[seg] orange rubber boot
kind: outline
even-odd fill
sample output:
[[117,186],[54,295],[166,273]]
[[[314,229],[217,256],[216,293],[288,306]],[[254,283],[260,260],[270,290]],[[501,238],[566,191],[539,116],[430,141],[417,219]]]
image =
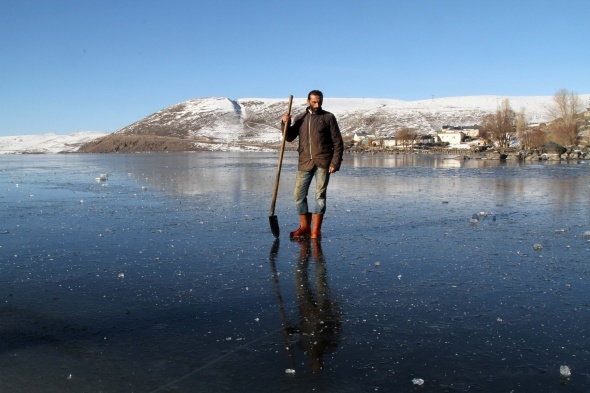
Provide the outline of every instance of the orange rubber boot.
[[313,227],[311,233],[311,237],[312,239],[316,239],[321,238],[321,230],[323,219],[323,214],[313,214]]
[[291,238],[296,237],[302,237],[309,236],[311,232],[311,221],[312,215],[311,213],[308,213],[300,215],[300,226],[296,231],[292,232],[290,232],[290,236]]

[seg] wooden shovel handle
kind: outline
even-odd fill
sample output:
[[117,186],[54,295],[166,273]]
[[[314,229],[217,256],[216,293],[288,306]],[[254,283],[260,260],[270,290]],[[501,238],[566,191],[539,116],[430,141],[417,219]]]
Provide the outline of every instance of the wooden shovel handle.
[[[278,191],[280,176],[286,140],[287,132],[289,126],[289,122],[285,122],[283,129],[282,140],[276,177],[273,196],[270,211],[270,216],[274,216],[274,213]],[[290,116],[292,106],[293,96],[289,95],[288,110],[287,112]]]

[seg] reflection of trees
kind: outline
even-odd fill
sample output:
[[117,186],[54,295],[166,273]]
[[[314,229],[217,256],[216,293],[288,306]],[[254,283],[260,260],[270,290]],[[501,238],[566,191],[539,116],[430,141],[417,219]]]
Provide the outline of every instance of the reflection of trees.
[[581,182],[576,178],[566,178],[558,179],[553,176],[549,178],[532,176],[528,178],[510,178],[506,177],[487,180],[481,183],[480,189],[489,185],[493,186],[493,190],[496,203],[507,204],[517,203],[525,205],[531,204],[536,205],[542,204],[547,206],[548,212],[554,214],[556,222],[562,221],[562,212],[572,210],[579,201],[581,196],[585,195],[585,191],[586,185]]
[[[548,182],[547,192],[551,194],[555,201],[552,205],[553,210],[555,213],[559,213],[571,210],[576,204],[580,197],[586,195],[585,189],[585,185],[577,179],[561,179],[557,181]],[[584,204],[580,205],[584,207]]]
[[[308,359],[312,372],[318,372],[322,370],[324,365],[323,360],[324,355],[335,350],[338,345],[339,334],[341,330],[341,313],[339,308],[331,298],[327,282],[327,273],[325,261],[320,242],[315,239],[301,239],[299,258],[295,274],[296,293],[299,307],[299,317],[298,324],[293,324],[288,320],[280,291],[275,261],[278,250],[278,239],[273,245],[270,259],[278,302],[283,326],[282,331],[289,358],[294,366],[294,348],[300,348]],[[315,276],[309,267],[310,257],[313,258],[315,269]]]

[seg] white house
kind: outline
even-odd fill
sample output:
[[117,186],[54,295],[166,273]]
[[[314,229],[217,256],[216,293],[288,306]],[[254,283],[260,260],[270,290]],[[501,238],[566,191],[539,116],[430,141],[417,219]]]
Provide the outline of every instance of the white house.
[[356,132],[353,137],[353,141],[356,142],[369,139],[375,139],[375,135],[373,134],[368,133],[364,132]]
[[480,135],[480,127],[478,126],[462,126],[461,129],[461,133],[462,131],[465,135],[470,137],[474,139],[478,138]]
[[460,131],[464,133],[465,136],[468,136],[474,139],[478,138],[480,135],[480,126],[476,125],[468,126],[454,126],[446,125],[442,127],[442,132]]
[[397,146],[397,142],[395,138],[396,137],[387,137],[382,139],[382,146],[385,148],[392,148]]
[[458,144],[462,143],[465,138],[465,134],[461,131],[445,131],[437,133],[437,139],[441,142],[447,142],[450,144]]

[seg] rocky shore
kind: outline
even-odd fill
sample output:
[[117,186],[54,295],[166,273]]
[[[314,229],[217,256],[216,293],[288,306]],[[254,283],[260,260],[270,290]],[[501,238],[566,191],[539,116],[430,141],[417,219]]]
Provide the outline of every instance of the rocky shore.
[[501,152],[496,150],[489,149],[484,151],[446,147],[395,149],[388,149],[373,147],[349,147],[346,152],[353,153],[378,154],[376,153],[395,154],[441,154],[454,156],[453,158],[460,160],[480,159],[481,160],[501,160],[538,161],[562,161],[584,159],[590,158],[590,149],[580,150],[566,148],[553,143],[549,143],[541,148],[532,150],[506,149]]
[[[209,151],[235,150],[254,151],[270,151],[279,149],[280,145],[276,143],[255,143],[249,142],[235,143],[230,146],[203,139],[185,139],[173,137],[157,136],[144,136],[111,134],[92,141],[81,146],[77,153],[121,153]],[[345,149],[345,153],[368,154],[439,154],[450,155],[459,160],[468,160],[472,159],[489,160],[551,161],[557,161],[583,159],[590,157],[590,150],[580,150],[568,149],[553,143],[549,143],[539,149],[525,151],[517,149],[506,149],[502,151],[491,149],[484,150],[447,147],[432,147],[400,148],[394,149],[378,147],[353,146],[348,143]],[[294,151],[297,147],[297,143],[286,143],[286,151]]]

